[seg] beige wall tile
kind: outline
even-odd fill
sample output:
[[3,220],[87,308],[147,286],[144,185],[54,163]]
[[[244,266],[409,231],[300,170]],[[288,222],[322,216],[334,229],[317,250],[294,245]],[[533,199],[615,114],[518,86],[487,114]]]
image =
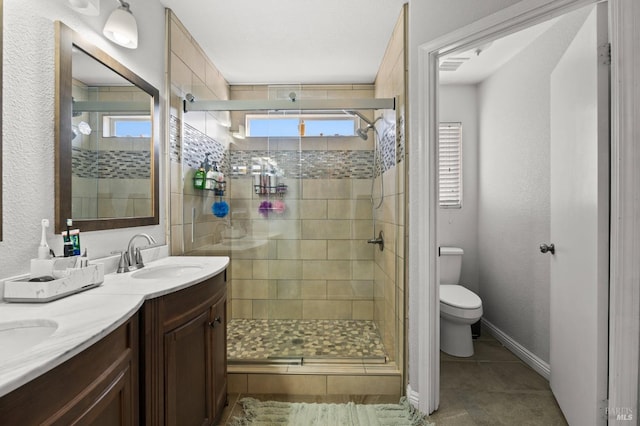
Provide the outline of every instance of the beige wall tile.
[[269,292],[269,282],[266,280],[252,280],[234,279],[233,286],[231,294],[233,299],[268,299],[270,295]]
[[327,281],[327,295],[328,299],[362,299],[373,300],[373,281],[354,281],[351,280],[347,281]]
[[353,307],[352,306],[353,315],[353,320],[366,320],[370,321],[373,320],[374,312],[374,301],[352,301]]
[[327,376],[327,394],[357,395],[365,395],[373,393],[383,395],[401,395],[401,378],[399,374],[396,376]]
[[352,319],[352,305],[351,301],[321,300],[302,300],[303,314],[303,319]]
[[301,299],[302,293],[302,285],[300,281],[279,280],[277,283],[277,299]]
[[352,268],[353,272],[352,277],[355,280],[371,280],[374,278],[374,274],[373,261],[367,260],[353,260],[352,263]]
[[351,196],[351,180],[347,179],[304,179],[302,183],[303,199],[349,199]]
[[247,319],[254,318],[253,313],[253,305],[251,300],[231,300],[231,307],[233,314],[233,318],[242,318]]
[[303,302],[300,300],[270,300],[268,303],[269,319],[302,319],[303,311]]
[[312,260],[303,260],[303,274],[302,278],[306,280],[307,279],[316,280],[320,279],[339,280],[351,279],[351,262],[342,260],[343,261],[336,260],[332,261]]
[[252,271],[252,277],[256,279],[267,279],[271,278],[269,272],[269,260],[254,260],[251,265]]
[[299,240],[276,240],[277,248],[277,259],[281,260],[286,259],[301,259],[301,248],[302,242]]
[[327,259],[327,240],[301,240],[300,251],[300,256],[302,259],[313,260],[322,260]]
[[351,221],[347,220],[304,220],[302,223],[302,239],[351,239]]
[[268,277],[271,279],[298,279],[302,278],[302,262],[295,260],[268,260]]
[[301,292],[302,298],[306,300],[321,299],[327,299],[327,282],[323,280],[305,280],[301,282]]
[[299,200],[300,210],[300,219],[327,219],[327,200]]
[[327,393],[326,382],[326,376],[320,375],[292,375],[249,374],[248,377],[248,393],[259,394],[278,394],[301,395],[324,395]]

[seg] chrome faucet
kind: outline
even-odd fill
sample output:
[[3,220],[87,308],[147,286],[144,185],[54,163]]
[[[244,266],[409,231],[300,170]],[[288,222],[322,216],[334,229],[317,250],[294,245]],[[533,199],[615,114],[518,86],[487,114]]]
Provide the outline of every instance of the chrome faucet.
[[127,270],[132,271],[144,267],[142,256],[139,247],[135,247],[133,243],[136,238],[141,237],[145,238],[148,242],[148,246],[156,245],[156,240],[151,236],[147,234],[143,233],[139,233],[134,235],[130,240],[127,248],[128,260],[129,264]]

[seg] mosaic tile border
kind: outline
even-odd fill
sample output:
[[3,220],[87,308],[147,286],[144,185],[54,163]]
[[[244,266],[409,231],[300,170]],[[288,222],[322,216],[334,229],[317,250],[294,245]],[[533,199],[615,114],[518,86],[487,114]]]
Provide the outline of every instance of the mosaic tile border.
[[181,140],[180,131],[181,120],[171,114],[170,118],[169,147],[170,161],[181,162],[196,170],[204,160],[207,154],[211,154],[212,161],[216,161],[224,173],[229,176],[229,170],[240,168],[251,170],[255,158],[269,158],[276,163],[283,174],[292,179],[368,179],[379,175],[402,161],[404,150],[403,116],[400,117],[400,126],[388,122],[381,128],[379,137],[380,155],[374,168],[374,151],[351,150],[329,151],[308,151],[226,150],[223,144],[184,123],[184,140]]
[[253,164],[260,164],[261,159],[269,158],[283,176],[292,179],[370,179],[373,172],[373,151],[351,151],[347,150],[333,151],[281,151],[253,150],[239,151],[231,151],[231,167],[245,168],[250,171]]
[[74,147],[72,149],[72,172],[74,177],[100,179],[150,179],[151,152],[147,150],[143,151],[128,151],[124,150],[110,151],[100,151],[86,150]]

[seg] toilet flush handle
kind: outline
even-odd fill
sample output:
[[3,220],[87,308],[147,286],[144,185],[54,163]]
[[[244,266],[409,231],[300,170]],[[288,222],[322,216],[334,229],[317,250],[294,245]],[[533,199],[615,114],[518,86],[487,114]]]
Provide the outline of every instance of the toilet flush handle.
[[553,243],[552,243],[548,245],[543,243],[543,244],[540,245],[540,251],[541,253],[545,253],[550,252],[552,255],[555,254],[555,247]]

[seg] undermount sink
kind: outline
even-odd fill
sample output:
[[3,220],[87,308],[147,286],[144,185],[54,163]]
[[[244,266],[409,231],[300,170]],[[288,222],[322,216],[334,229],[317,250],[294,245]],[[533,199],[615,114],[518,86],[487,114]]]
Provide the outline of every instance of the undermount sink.
[[4,359],[20,353],[40,343],[54,333],[59,326],[55,321],[36,319],[36,320],[0,322],[0,359]]
[[188,274],[196,272],[202,269],[202,266],[198,265],[191,265],[170,264],[166,265],[162,265],[147,267],[135,272],[131,275],[132,278],[143,279],[177,278]]

